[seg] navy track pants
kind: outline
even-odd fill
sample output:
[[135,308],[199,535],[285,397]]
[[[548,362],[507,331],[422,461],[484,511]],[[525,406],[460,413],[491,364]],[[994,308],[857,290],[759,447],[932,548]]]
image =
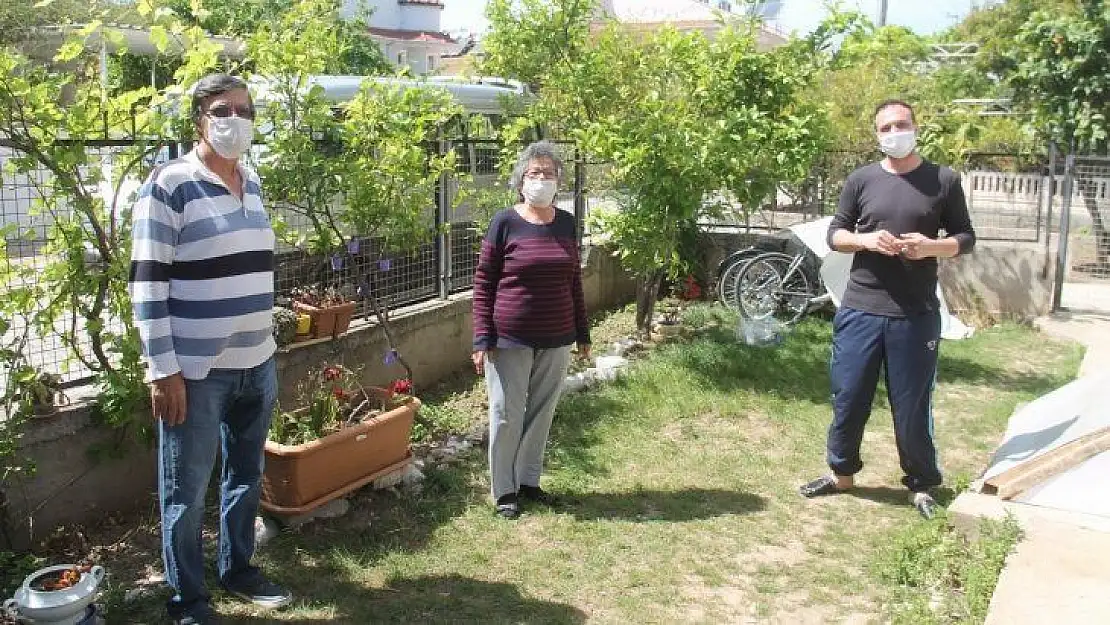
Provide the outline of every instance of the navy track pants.
[[940,318],[938,313],[899,318],[872,314],[841,306],[834,319],[834,334],[830,370],[834,417],[828,433],[827,462],[836,475],[850,476],[858,473],[863,467],[860,451],[865,426],[870,414],[880,372],[884,369],[889,402],[892,408],[898,452],[904,476],[901,482],[913,492],[924,491],[942,482],[933,435],[932,395],[936,374],[940,332]]

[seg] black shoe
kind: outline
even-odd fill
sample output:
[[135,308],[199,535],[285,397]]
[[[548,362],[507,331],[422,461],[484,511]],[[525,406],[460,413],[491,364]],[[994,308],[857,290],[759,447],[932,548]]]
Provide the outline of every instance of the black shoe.
[[924,519],[931,520],[935,517],[939,506],[932,496],[924,492],[910,493],[910,501]]
[[810,498],[844,492],[848,489],[841,489],[837,487],[836,479],[830,475],[825,475],[809,482],[799,487],[799,492],[803,497]]
[[534,486],[520,485],[518,493],[521,499],[538,503],[545,506],[552,507],[559,506],[562,502],[560,498],[544,490],[538,486]]
[[284,607],[292,602],[292,594],[286,589],[268,580],[258,570],[253,570],[238,577],[229,583],[225,582],[221,583],[224,589],[231,594],[260,607],[274,609]]
[[182,615],[170,617],[170,622],[176,625],[220,625],[221,621],[213,610],[209,606],[205,605],[204,607],[194,609],[187,613]]
[[503,518],[512,520],[517,519],[520,515],[520,509],[516,492],[500,496],[496,501],[496,505],[495,509],[497,515]]

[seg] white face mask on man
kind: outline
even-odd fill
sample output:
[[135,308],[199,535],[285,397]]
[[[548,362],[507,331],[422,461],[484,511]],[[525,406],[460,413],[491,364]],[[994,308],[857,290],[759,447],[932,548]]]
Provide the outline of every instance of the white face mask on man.
[[912,130],[894,131],[879,135],[879,142],[881,151],[885,154],[893,158],[904,158],[913,152],[916,146],[916,131]]
[[221,157],[229,159],[237,159],[250,148],[253,138],[253,132],[254,128],[252,120],[234,116],[227,117],[207,117],[207,141]]
[[521,193],[526,203],[529,205],[537,207],[546,207],[551,205],[557,192],[557,184],[555,180],[533,179],[525,179],[522,184]]

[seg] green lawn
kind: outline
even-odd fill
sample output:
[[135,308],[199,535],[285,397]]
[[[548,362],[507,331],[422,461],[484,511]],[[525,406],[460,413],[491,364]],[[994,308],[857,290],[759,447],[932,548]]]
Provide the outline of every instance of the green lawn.
[[[260,551],[260,564],[298,595],[296,607],[279,613],[256,612],[221,595],[216,606],[231,622],[442,623],[607,623],[880,622],[903,619],[907,609],[928,615],[928,605],[960,605],[962,590],[948,583],[929,588],[905,572],[930,563],[907,563],[905,544],[916,545],[908,557],[937,545],[951,558],[977,550],[949,536],[940,523],[925,524],[904,499],[886,400],[880,396],[864,444],[866,466],[856,495],[805,501],[796,492],[797,485],[825,470],[823,448],[829,418],[827,366],[831,328],[825,319],[808,319],[777,349],[750,348],[736,342],[731,322],[715,309],[697,309],[689,317],[704,328],[691,339],[659,346],[616,383],[563,398],[552,437],[545,487],[573,500],[560,510],[529,509],[516,523],[494,518],[487,497],[488,484],[482,450],[446,469],[429,471],[421,494],[359,493],[348,515],[285,533]],[[1014,407],[1072,379],[1081,357],[1079,347],[1054,342],[1026,327],[1005,325],[981,332],[973,340],[944,343],[937,393],[936,426],[943,465],[952,485],[982,469]],[[160,591],[126,603],[122,595],[137,579],[159,568],[153,518],[118,544],[93,550],[110,569],[109,623],[157,622],[165,595]],[[428,395],[429,415],[453,427],[483,419],[480,384],[462,377],[454,386]],[[626,310],[599,321],[597,345],[628,331],[632,316]]]

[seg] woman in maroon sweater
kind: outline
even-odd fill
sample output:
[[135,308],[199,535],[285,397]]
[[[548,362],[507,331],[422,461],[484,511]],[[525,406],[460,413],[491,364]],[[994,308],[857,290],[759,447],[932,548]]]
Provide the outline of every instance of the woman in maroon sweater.
[[473,309],[474,343],[473,361],[478,374],[485,374],[490,406],[490,432],[489,455],[492,494],[498,515],[510,519],[519,517],[521,499],[552,505],[556,499],[539,487],[544,452],[554,412],[570,360],[571,346],[577,344],[580,357],[589,357],[590,337],[584,302],[574,216],[553,205],[563,165],[552,143],[539,141],[528,146],[519,157],[510,182],[519,194],[519,203],[494,215],[483,243],[474,282]]

